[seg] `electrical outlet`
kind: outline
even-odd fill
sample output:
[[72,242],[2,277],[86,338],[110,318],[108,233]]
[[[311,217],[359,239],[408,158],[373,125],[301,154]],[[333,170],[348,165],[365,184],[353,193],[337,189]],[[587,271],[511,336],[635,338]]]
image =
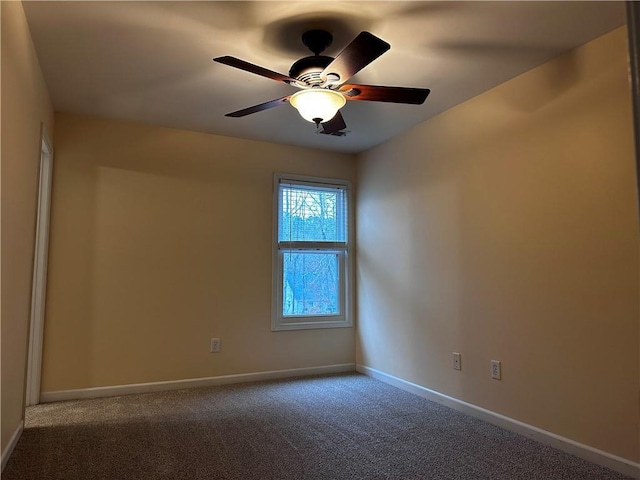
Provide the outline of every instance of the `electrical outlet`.
[[211,338],[210,347],[210,352],[213,353],[219,353],[220,351],[220,345],[221,343],[219,338]]
[[501,362],[496,360],[491,360],[491,378],[494,379],[501,380]]
[[461,354],[456,352],[453,352],[453,368],[456,370],[461,370]]

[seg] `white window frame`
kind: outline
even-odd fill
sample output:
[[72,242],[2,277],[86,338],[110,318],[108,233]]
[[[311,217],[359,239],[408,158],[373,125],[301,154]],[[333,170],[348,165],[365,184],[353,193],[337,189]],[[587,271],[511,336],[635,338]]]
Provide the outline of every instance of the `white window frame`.
[[[341,328],[353,326],[353,224],[354,226],[351,182],[347,180],[275,173],[273,191],[273,250],[272,268],[273,272],[272,291],[272,331],[278,331],[325,328]],[[312,187],[344,188],[346,192],[347,211],[347,243],[313,242],[279,242],[279,227],[281,207],[280,202],[280,183],[289,183]],[[283,272],[284,254],[289,251],[309,251],[342,252],[339,257],[340,301],[340,313],[336,315],[323,316],[319,315],[309,316],[283,316]]]

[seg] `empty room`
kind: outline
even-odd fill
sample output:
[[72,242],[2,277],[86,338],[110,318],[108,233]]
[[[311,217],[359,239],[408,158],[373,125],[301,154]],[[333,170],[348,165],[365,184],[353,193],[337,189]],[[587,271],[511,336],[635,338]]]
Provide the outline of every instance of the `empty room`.
[[1,1],[1,475],[8,480],[171,479],[605,480],[640,479],[640,259],[637,156],[640,143],[640,5],[625,2],[343,1]]

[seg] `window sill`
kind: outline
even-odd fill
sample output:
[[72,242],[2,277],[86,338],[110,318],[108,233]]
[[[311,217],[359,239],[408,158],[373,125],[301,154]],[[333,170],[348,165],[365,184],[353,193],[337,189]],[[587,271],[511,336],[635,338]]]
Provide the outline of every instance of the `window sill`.
[[347,321],[303,321],[301,322],[277,322],[272,324],[272,331],[308,330],[313,329],[340,328],[353,328],[353,322]]

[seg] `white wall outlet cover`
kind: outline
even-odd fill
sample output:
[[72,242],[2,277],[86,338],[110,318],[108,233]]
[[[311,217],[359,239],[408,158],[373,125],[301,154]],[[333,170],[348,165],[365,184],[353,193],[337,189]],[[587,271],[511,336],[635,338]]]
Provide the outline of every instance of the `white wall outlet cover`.
[[210,347],[210,352],[212,353],[216,353],[220,352],[220,343],[221,343],[219,338],[211,338]]
[[461,370],[461,354],[456,352],[453,352],[453,368],[456,370]]
[[501,380],[501,362],[496,360],[491,360],[491,378],[494,379]]

